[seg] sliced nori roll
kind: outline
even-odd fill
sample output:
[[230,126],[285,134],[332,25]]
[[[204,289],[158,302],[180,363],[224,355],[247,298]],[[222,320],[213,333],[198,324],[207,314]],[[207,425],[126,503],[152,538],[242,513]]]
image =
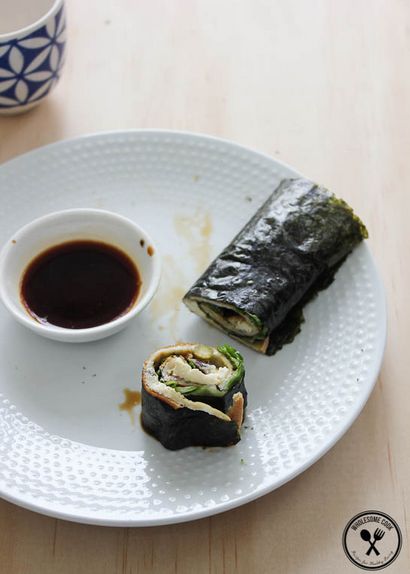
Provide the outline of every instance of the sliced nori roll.
[[154,436],[168,449],[175,450],[190,446],[226,446],[236,444],[240,439],[240,432],[247,400],[247,394],[244,383],[245,370],[242,356],[233,348],[227,345],[216,348],[200,344],[190,344],[186,343],[162,348],[151,355],[144,364],[142,375],[142,412],[141,419],[143,427]]
[[337,270],[354,247],[368,236],[365,226],[344,201],[337,198],[326,189],[308,180],[300,178],[283,180],[277,188],[234,239],[211,264],[184,297],[184,302],[190,310],[251,348],[271,356],[285,344],[291,342],[300,330],[303,322],[303,306],[315,295],[331,283]]

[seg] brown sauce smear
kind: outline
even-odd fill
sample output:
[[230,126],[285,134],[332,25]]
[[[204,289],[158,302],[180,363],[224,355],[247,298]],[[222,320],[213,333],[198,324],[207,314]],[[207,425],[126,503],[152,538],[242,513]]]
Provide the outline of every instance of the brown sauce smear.
[[177,214],[174,218],[174,227],[178,235],[186,241],[189,253],[195,263],[198,273],[202,273],[210,263],[211,259],[211,239],[213,228],[212,220],[210,214],[198,209],[192,215],[184,214]]
[[141,400],[141,393],[138,391],[133,391],[127,388],[126,387],[123,391],[125,398],[123,403],[119,404],[119,408],[121,411],[125,411],[129,414],[132,424],[135,424],[135,421],[133,409],[140,404]]
[[138,270],[128,255],[116,247],[102,242],[86,240],[79,240],[64,243],[51,247],[34,258],[24,272],[21,284],[21,298],[27,310],[37,321],[71,329],[90,328],[110,322],[125,313],[136,302],[141,286],[141,282]]

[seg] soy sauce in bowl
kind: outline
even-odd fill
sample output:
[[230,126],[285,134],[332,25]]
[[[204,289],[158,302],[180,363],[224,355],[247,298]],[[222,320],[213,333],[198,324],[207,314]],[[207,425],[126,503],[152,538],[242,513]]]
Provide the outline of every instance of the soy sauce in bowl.
[[108,323],[126,313],[137,301],[141,286],[140,274],[135,264],[126,253],[114,246],[103,242],[88,240],[75,240],[56,245],[39,254],[32,260],[24,271],[21,283],[21,299],[29,314],[37,321],[43,324],[49,324],[69,329],[87,329]]

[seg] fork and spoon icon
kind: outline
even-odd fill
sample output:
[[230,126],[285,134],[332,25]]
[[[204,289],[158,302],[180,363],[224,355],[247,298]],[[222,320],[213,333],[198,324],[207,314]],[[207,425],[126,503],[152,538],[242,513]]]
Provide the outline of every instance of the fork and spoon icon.
[[374,532],[373,536],[374,538],[373,543],[371,540],[371,533],[366,529],[362,529],[360,533],[361,538],[365,541],[369,542],[369,548],[366,553],[366,555],[370,555],[371,551],[373,550],[378,557],[380,554],[375,545],[378,541],[382,539],[385,533],[385,531],[379,528],[377,528]]

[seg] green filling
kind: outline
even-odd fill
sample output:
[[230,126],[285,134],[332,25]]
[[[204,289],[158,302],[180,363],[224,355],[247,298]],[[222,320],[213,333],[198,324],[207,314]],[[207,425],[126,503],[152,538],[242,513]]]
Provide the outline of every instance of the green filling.
[[228,345],[217,346],[217,350],[222,354],[230,361],[234,368],[234,374],[230,379],[227,385],[227,391],[242,380],[243,380],[245,373],[244,365],[244,361],[242,355],[234,348]]
[[[243,359],[239,352],[229,345],[220,346],[216,349],[202,345],[197,345],[197,353],[181,355],[170,355],[164,362],[157,366],[156,372],[160,381],[184,395],[188,397],[206,396],[213,397],[224,397],[234,386],[242,381],[244,377],[244,368]],[[173,378],[172,373],[166,372],[162,368],[166,360],[173,356],[182,358],[191,369],[199,370],[205,374],[216,375],[219,368],[229,368],[230,372],[227,378],[214,384],[202,384],[189,380],[189,375],[185,381],[176,376]]]

